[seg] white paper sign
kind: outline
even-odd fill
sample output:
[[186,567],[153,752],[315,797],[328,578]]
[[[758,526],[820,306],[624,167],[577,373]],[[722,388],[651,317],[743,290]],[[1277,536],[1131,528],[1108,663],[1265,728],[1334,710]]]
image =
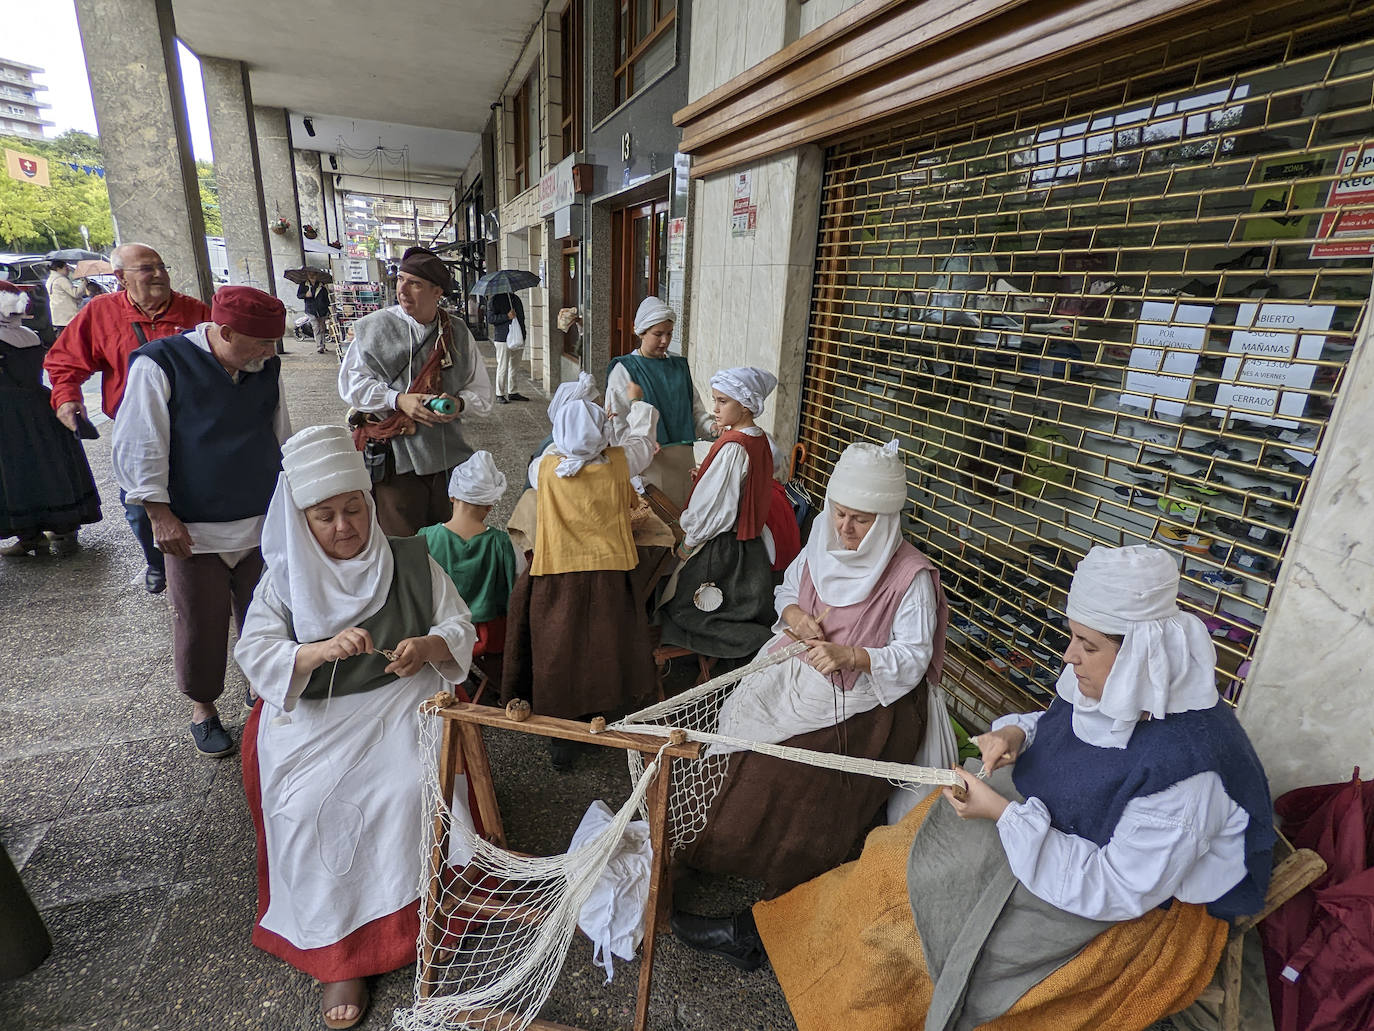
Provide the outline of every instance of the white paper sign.
[[1155,414],[1176,418],[1182,416],[1185,402],[1191,394],[1192,380],[1207,333],[1206,325],[1214,311],[1212,305],[1176,304],[1170,301],[1147,301],[1142,303],[1121,403],[1149,411],[1153,407]]
[[1222,377],[1234,382],[1219,385],[1212,415],[1225,416],[1227,407],[1244,413],[1243,417],[1249,422],[1294,427],[1299,424],[1292,418],[1303,414],[1307,390],[1313,381],[1315,365],[1294,363],[1294,359],[1319,359],[1324,341],[1324,333],[1300,333],[1301,330],[1328,330],[1335,308],[1330,305],[1307,306],[1273,303],[1243,305],[1239,307],[1236,322],[1237,330],[1232,334],[1229,350],[1233,356],[1226,359]]

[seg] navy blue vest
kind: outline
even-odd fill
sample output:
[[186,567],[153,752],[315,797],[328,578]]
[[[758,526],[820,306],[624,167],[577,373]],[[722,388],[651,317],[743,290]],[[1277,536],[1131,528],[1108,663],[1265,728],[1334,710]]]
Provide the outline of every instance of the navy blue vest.
[[200,348],[184,334],[154,340],[132,352],[131,363],[141,356],[155,362],[166,373],[171,389],[168,405],[170,420],[169,482],[170,510],[184,522],[226,522],[266,514],[281,466],[281,453],[273,422],[279,399],[280,358],[273,356],[258,373],[240,373],[236,383],[213,355]]
[[1138,723],[1125,749],[1102,748],[1085,743],[1072,734],[1072,706],[1057,696],[1036,727],[1034,743],[1019,757],[1013,769],[1013,782],[1022,796],[1040,798],[1050,813],[1054,828],[1087,839],[1102,847],[1109,841],[1128,802],[1157,793],[1198,773],[1213,772],[1221,778],[1226,794],[1250,815],[1245,835],[1247,876],[1226,894],[1206,907],[1213,916],[1229,920],[1261,910],[1271,872],[1271,853],[1275,839],[1269,790],[1263,768],[1230,707],[1224,704]]

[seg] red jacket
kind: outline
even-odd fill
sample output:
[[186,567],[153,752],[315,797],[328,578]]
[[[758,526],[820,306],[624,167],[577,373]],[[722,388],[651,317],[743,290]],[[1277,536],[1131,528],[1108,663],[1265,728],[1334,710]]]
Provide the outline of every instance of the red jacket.
[[198,299],[173,292],[167,308],[154,320],[139,311],[124,291],[92,298],[60,335],[45,357],[44,366],[52,383],[51,402],[54,411],[68,401],[82,402],[82,385],[93,373],[102,372],[102,409],[113,420],[122,401],[130,354],[141,345],[133,326],[140,324],[148,341],[189,331],[199,324],[211,320],[211,309]]

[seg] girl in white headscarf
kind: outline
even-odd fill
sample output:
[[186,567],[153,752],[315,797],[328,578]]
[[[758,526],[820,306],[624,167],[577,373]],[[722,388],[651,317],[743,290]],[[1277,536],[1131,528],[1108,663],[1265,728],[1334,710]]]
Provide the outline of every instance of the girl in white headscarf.
[[[632,588],[630,574],[639,561],[630,526],[631,477],[642,472],[653,456],[653,443],[642,435],[618,439],[605,411],[594,403],[595,387],[586,372],[577,380],[560,385],[548,407],[554,440],[528,467],[529,480],[536,493],[535,543],[531,568],[518,578],[510,599],[501,701],[521,697],[530,701],[535,714],[571,718],[625,711],[654,681],[646,618]],[[571,767],[574,750],[568,742],[550,738],[551,761],[560,772]]]
[[739,935],[765,948],[802,1031],[904,1027],[1016,1027],[1034,1031],[1094,1031],[1102,1027],[1140,1029],[1189,1005],[1211,980],[1232,919],[1259,911],[1265,900],[1274,837],[1268,788],[1261,765],[1234,714],[1215,689],[1215,653],[1202,621],[1178,610],[1176,560],[1160,550],[1142,547],[1093,548],[1074,574],[1067,607],[1072,635],[1057,696],[1046,713],[1005,717],[978,738],[988,781],[961,770],[966,798],[930,796],[896,825],[873,831],[860,858],[753,910],[758,929]]
[[686,357],[669,353],[677,314],[657,296],[648,296],[641,302],[634,317],[633,332],[639,343],[634,351],[611,359],[606,386],[607,409],[611,412],[615,433],[625,437],[632,429],[626,424],[634,402],[641,400],[654,409],[658,418],[651,436],[660,447],[643,478],[663,491],[677,509],[683,506],[690,491],[693,459],[692,441],[709,437],[713,416],[703,405],[694,385]]
[[695,482],[679,521],[684,537],[678,552],[685,562],[665,591],[658,610],[663,643],[715,658],[740,659],[753,654],[770,636],[774,616],[771,573],[773,541],[766,524],[773,500],[773,451],[765,431],[755,423],[778,380],[769,373],[755,367],[719,370],[710,380],[717,440],[698,469]]
[[[465,679],[475,635],[467,607],[419,538],[387,538],[378,526],[367,468],[344,427],[314,426],[297,433],[282,445],[282,469],[265,521],[261,542],[266,568],[249,609],[234,656],[260,699],[243,730],[244,784],[257,830],[259,855],[259,909],[253,943],[323,982],[322,1014],[330,1028],[355,1025],[368,1004],[364,978],[414,963],[418,926],[419,857],[424,759],[420,754],[415,712],[422,700]],[[453,811],[469,821],[465,790],[460,792]]]
[[[449,521],[420,529],[419,536],[425,540],[431,555],[448,574],[470,610],[477,634],[472,657],[491,656],[492,665],[504,650],[507,604],[516,579],[527,565],[524,555],[517,551],[506,531],[484,524],[494,504],[506,493],[507,480],[497,467],[491,453],[481,449],[456,468],[450,478],[448,492],[453,508]],[[499,683],[499,667],[483,663],[483,669]]]

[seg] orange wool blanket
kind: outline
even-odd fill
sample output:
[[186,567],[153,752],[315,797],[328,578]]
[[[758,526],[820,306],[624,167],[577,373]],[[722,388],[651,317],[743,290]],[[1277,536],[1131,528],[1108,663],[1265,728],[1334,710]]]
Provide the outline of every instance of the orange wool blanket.
[[[901,823],[871,831],[861,857],[754,908],[758,929],[800,1031],[917,1031],[923,1027],[933,990],[910,906],[906,874],[910,846],[932,805],[945,804],[937,792],[911,811]],[[1076,957],[1029,990],[1002,1016],[980,1026],[987,1031],[1137,1031],[1191,1004],[1210,981],[1227,938],[1227,925],[1200,906],[1176,902],[1167,910],[1155,910],[1099,934]]]

